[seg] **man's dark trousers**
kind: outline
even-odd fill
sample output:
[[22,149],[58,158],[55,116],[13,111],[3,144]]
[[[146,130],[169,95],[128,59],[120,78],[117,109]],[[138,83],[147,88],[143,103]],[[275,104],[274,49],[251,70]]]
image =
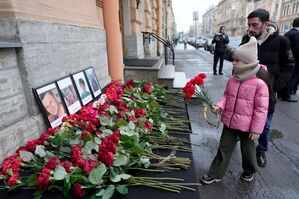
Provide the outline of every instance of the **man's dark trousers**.
[[219,73],[223,73],[222,72],[224,57],[224,53],[219,53],[215,51],[214,53],[214,57],[213,72],[216,73],[217,73],[217,65],[219,58],[220,60],[219,69]]

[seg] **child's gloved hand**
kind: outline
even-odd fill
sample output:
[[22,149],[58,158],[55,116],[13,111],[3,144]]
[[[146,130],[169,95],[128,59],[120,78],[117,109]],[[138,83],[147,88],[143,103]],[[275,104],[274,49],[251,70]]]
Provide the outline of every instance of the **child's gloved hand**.
[[254,141],[258,139],[260,135],[260,134],[252,132],[249,134],[249,138]]
[[216,113],[217,111],[220,112],[220,108],[216,106],[213,106],[212,110],[211,108],[211,112]]

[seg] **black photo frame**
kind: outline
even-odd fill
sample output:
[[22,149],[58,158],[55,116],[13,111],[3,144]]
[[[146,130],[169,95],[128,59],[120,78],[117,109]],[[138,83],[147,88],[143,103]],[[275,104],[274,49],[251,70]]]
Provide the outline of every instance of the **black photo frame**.
[[55,82],[48,84],[35,89],[33,89],[34,93],[40,108],[43,114],[45,119],[50,127],[54,128],[58,126],[62,123],[62,118],[67,115],[67,110],[59,92],[58,88]]
[[69,113],[69,114],[73,114],[77,112],[81,109],[82,105],[81,104],[80,99],[77,93],[74,85],[72,80],[70,76],[68,76],[66,77],[56,81],[58,87],[60,91],[64,102]]
[[94,71],[93,67],[92,67],[85,69],[84,72],[88,81],[90,87],[93,94],[94,98],[96,98],[101,95],[102,92],[101,87],[98,81]]
[[72,78],[75,84],[77,91],[78,94],[80,98],[82,105],[84,106],[93,100],[93,97],[91,89],[90,89],[88,81],[84,73],[84,71],[79,72],[74,74],[72,74]]

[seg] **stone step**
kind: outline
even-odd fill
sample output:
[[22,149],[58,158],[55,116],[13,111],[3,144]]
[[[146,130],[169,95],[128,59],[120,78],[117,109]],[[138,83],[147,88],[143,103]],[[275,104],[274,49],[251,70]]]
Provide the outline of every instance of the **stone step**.
[[174,80],[175,76],[175,66],[173,65],[162,65],[158,73],[158,79],[165,79]]
[[175,77],[173,83],[173,88],[181,88],[185,87],[185,86],[187,82],[188,81],[186,77],[185,72],[175,72]]

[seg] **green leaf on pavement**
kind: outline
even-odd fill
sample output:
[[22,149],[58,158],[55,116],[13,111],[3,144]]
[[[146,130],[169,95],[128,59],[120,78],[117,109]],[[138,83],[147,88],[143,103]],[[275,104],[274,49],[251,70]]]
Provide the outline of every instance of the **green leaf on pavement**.
[[43,158],[44,156],[45,158],[46,154],[45,147],[41,145],[37,145],[36,147],[35,154]]
[[115,158],[113,164],[113,166],[117,166],[116,167],[124,165],[128,162],[128,157],[124,155],[120,155],[113,157]]
[[68,172],[66,172],[64,167],[60,165],[57,165],[54,172],[54,179],[57,180],[62,180],[66,177],[67,173]]
[[109,185],[107,189],[105,191],[102,197],[102,199],[110,199],[113,195],[115,191],[115,186],[113,185]]
[[89,174],[89,178],[88,176],[90,182],[95,185],[99,185],[103,182],[102,178],[105,173],[106,173],[107,169],[105,165],[103,164],[100,165],[92,170]]
[[120,185],[116,187],[116,189],[120,194],[124,194],[123,195],[128,193],[128,189],[126,185]]
[[130,121],[128,125],[129,129],[134,130],[135,129],[135,125],[133,121]]

